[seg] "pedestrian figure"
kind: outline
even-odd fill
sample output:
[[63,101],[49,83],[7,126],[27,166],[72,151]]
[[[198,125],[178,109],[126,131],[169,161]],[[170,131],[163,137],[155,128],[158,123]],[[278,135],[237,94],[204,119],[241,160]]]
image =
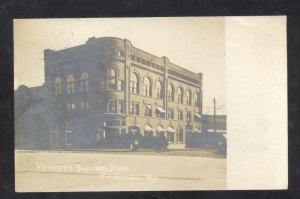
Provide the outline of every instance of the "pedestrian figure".
[[133,144],[133,151],[137,151],[138,149],[138,144],[139,144],[137,140],[135,140]]

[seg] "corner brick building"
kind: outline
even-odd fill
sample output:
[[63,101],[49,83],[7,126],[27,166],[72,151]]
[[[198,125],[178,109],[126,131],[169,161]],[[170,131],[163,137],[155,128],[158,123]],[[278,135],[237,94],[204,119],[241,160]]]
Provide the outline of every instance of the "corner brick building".
[[94,38],[88,38],[86,44],[56,51],[48,49],[44,51],[45,71],[45,85],[49,91],[49,96],[55,119],[49,127],[50,143],[51,147],[83,147],[94,148],[103,140],[108,144],[117,145],[129,145],[123,142],[129,137],[139,136],[145,139],[164,135],[170,145],[187,146],[189,141],[189,134],[201,133],[202,97],[202,73],[195,73],[174,64],[166,57],[158,57],[134,47],[129,40],[110,37]]

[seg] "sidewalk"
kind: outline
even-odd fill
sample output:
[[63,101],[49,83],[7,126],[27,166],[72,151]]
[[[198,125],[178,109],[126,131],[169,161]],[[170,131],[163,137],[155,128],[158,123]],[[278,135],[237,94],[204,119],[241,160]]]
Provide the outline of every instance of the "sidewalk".
[[29,153],[46,152],[61,153],[86,153],[113,154],[118,154],[139,155],[147,155],[168,156],[186,156],[201,157],[222,158],[226,158],[225,156],[217,154],[215,150],[209,149],[189,148],[186,148],[182,149],[169,149],[165,151],[155,151],[152,149],[138,149],[138,151],[132,151],[129,149],[62,149],[40,150],[15,150],[20,153],[24,152]]

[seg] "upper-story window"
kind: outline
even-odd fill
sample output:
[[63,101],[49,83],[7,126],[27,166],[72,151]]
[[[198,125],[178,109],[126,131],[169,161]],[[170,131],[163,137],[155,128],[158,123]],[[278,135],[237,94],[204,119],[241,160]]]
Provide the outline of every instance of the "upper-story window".
[[121,100],[118,100],[119,104],[118,102],[118,113],[125,114],[125,100],[119,99]]
[[187,116],[187,121],[191,121],[192,117],[191,112],[187,112],[186,118]]
[[183,111],[182,110],[178,110],[178,120],[183,120]]
[[131,59],[132,61],[136,61],[136,56],[135,55],[131,55]]
[[156,96],[158,99],[162,99],[163,98],[162,93],[163,95],[162,90],[162,85],[161,81],[157,80],[159,81],[156,81]]
[[68,75],[67,80],[67,91],[68,95],[74,94],[74,76],[72,75]]
[[133,115],[139,115],[139,103],[137,102],[130,102],[130,114]]
[[186,92],[186,103],[187,105],[191,105],[191,92],[192,91],[188,90]]
[[195,94],[195,106],[199,106],[200,104],[200,99],[199,92],[196,91]]
[[115,68],[110,68],[108,69],[107,70],[107,89],[115,90],[116,88],[117,71]]
[[89,110],[89,102],[87,101],[83,101],[80,103],[80,107],[81,111],[85,111]]
[[168,85],[168,100],[170,101],[174,101],[174,89],[173,85],[169,84]]
[[124,50],[118,49],[117,52],[117,56],[124,57]]
[[174,119],[174,109],[169,108],[167,112],[167,115],[168,119]]
[[138,94],[139,92],[139,79],[136,73],[132,73],[131,75],[130,82],[130,89],[131,93]]
[[177,94],[178,100],[177,98],[178,102],[179,103],[183,103],[183,91],[181,87],[178,87]]
[[60,77],[56,77],[54,81],[55,85],[54,90],[56,95],[61,95],[62,93],[62,89],[61,84],[62,82]]
[[117,101],[115,100],[109,100],[108,102],[107,109],[107,113],[117,113]]
[[152,105],[148,104],[146,104],[145,107],[144,115],[147,116],[152,117]]
[[87,92],[88,90],[88,76],[87,72],[85,72],[81,74],[80,80],[81,80],[80,84],[80,88],[81,92]]
[[140,63],[141,62],[141,58],[140,57],[136,57],[136,62]]
[[144,95],[147,96],[152,96],[152,88],[151,81],[149,77],[145,77],[144,80]]
[[118,80],[118,86],[117,87],[119,91],[123,91],[124,89],[124,85],[123,80]]

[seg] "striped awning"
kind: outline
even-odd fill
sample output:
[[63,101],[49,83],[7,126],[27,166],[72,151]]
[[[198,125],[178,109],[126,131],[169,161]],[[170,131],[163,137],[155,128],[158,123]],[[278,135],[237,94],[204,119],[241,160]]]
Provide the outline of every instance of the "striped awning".
[[161,113],[166,113],[166,111],[161,107],[156,107],[157,110]]
[[200,130],[196,128],[195,131],[197,133],[201,133],[201,131]]
[[151,126],[147,125],[145,127],[145,131],[149,132],[153,132],[154,130]]
[[153,107],[150,105],[146,105],[147,108],[150,109]]
[[202,118],[200,114],[198,113],[194,113],[194,115],[200,119]]
[[157,127],[157,132],[160,132],[158,133],[163,132],[166,130],[160,126]]
[[134,124],[130,127],[140,128],[140,125],[136,124]]
[[174,133],[175,131],[172,127],[168,127],[167,131],[168,129],[168,132]]

